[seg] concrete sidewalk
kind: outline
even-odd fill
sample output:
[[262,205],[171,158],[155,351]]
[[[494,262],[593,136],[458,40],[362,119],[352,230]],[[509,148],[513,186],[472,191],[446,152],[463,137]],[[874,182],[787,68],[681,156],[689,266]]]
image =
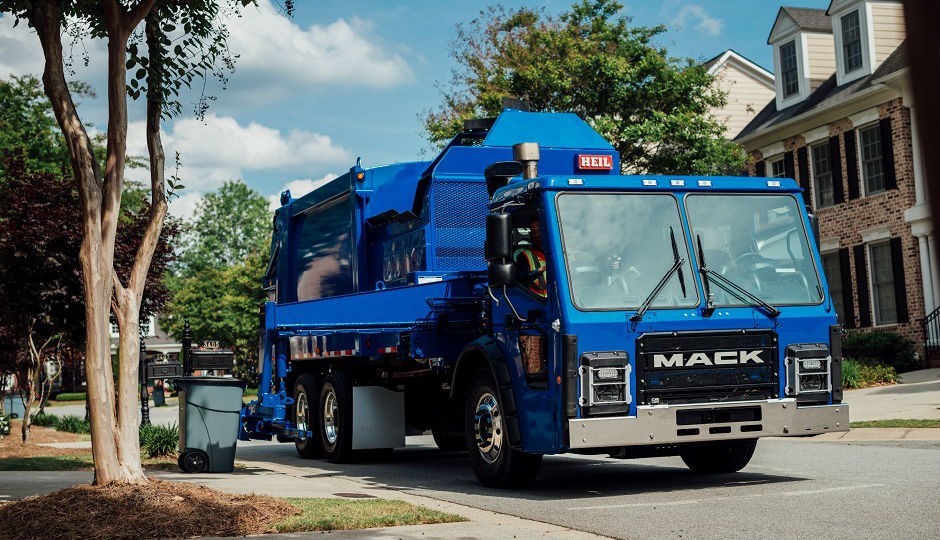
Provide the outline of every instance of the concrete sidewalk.
[[854,422],[861,421],[895,419],[940,419],[940,368],[934,368],[905,373],[900,376],[900,384],[887,386],[845,391],[843,401],[850,406],[850,420]]

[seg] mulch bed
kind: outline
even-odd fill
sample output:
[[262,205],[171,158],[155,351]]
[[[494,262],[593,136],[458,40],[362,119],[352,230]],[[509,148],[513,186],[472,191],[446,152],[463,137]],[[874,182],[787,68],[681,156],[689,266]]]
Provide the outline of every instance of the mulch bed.
[[118,539],[185,538],[199,536],[238,536],[274,532],[274,524],[300,511],[283,500],[266,496],[229,494],[190,484],[151,479],[145,484],[113,484],[105,486],[78,485],[48,494],[30,497],[0,506],[0,539]]
[[0,440],[0,458],[37,457],[63,455],[78,455],[90,453],[90,449],[58,448],[39,446],[45,443],[72,442],[88,440],[87,436],[65,432],[61,432],[49,427],[31,426],[29,440],[25,445],[21,438],[21,420],[13,420],[11,424],[11,430],[9,435]]

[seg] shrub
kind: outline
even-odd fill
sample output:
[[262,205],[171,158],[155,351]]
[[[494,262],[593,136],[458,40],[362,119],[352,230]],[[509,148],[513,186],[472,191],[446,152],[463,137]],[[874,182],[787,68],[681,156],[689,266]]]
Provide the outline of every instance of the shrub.
[[177,452],[179,432],[175,423],[171,426],[157,425],[149,425],[141,426],[139,433],[139,437],[141,449],[146,451],[147,455],[152,458],[172,454]]
[[855,331],[847,333],[843,341],[843,356],[868,364],[883,364],[893,367],[899,373],[923,368],[921,360],[917,358],[913,341],[896,333],[879,331],[871,332],[862,332]]
[[82,417],[74,415],[66,415],[68,416],[61,417],[56,424],[56,429],[60,431],[83,434],[90,433],[90,424]]
[[86,398],[86,392],[75,392],[73,393],[59,393],[56,397],[56,401],[84,401]]
[[880,384],[892,384],[897,382],[897,372],[893,367],[880,363],[865,363],[846,358],[842,363],[842,370],[843,386],[846,388],[863,388]]
[[0,438],[9,434],[10,432],[10,420],[8,416],[0,415]]
[[58,423],[60,419],[58,416],[51,414],[36,414],[32,420],[31,425],[45,427],[51,427],[56,428]]

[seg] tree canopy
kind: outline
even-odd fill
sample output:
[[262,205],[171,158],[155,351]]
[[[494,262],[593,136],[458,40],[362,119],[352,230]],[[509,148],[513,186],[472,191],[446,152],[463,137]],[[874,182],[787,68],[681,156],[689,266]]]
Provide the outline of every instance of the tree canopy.
[[198,205],[194,216],[185,233],[180,261],[181,271],[187,275],[208,267],[229,267],[242,263],[252,253],[266,253],[270,242],[271,226],[271,213],[268,209],[268,201],[261,195],[250,188],[241,179],[224,183],[217,191],[206,194]]
[[655,44],[655,39],[666,31],[665,26],[633,26],[629,18],[620,14],[623,6],[615,0],[583,0],[555,18],[542,10],[523,7],[509,12],[501,7],[490,7],[466,27],[458,26],[457,38],[450,51],[457,65],[449,82],[440,85],[445,101],[439,109],[425,113],[424,124],[429,142],[440,145],[459,133],[465,119],[498,116],[504,96],[522,99],[535,111],[574,112],[583,118],[618,150],[625,172],[673,174],[714,174],[740,170],[746,157],[741,149],[723,138],[723,125],[708,115],[710,108],[724,105],[724,97],[703,65],[690,60],[670,57],[666,49]]
[[259,320],[258,309],[265,298],[260,281],[266,267],[271,233],[271,218],[266,199],[239,180],[227,182],[217,192],[209,193],[197,207],[194,217],[187,225],[186,239],[179,263],[168,281],[171,297],[164,314],[163,324],[175,337],[182,337],[184,322],[189,321],[194,341],[217,340],[235,351],[236,376],[253,379],[256,361]]

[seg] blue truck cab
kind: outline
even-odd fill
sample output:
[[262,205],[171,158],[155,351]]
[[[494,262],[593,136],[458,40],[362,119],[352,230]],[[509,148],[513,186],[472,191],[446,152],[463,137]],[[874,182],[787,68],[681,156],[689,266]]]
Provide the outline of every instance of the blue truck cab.
[[694,472],[731,473],[746,466],[760,437],[815,434],[849,429],[848,407],[841,403],[841,330],[822,269],[814,227],[796,183],[792,179],[680,176],[623,175],[616,150],[576,115],[507,110],[494,120],[471,122],[433,161],[364,169],[357,164],[346,174],[297,200],[285,193],[275,217],[259,363],[259,398],[243,409],[241,437],[293,441],[300,456],[345,461],[360,451],[404,447],[405,435],[430,430],[442,450],[466,450],[480,483],[496,487],[523,485],[536,477],[543,455],[570,452],[605,454],[621,458],[679,455]]

